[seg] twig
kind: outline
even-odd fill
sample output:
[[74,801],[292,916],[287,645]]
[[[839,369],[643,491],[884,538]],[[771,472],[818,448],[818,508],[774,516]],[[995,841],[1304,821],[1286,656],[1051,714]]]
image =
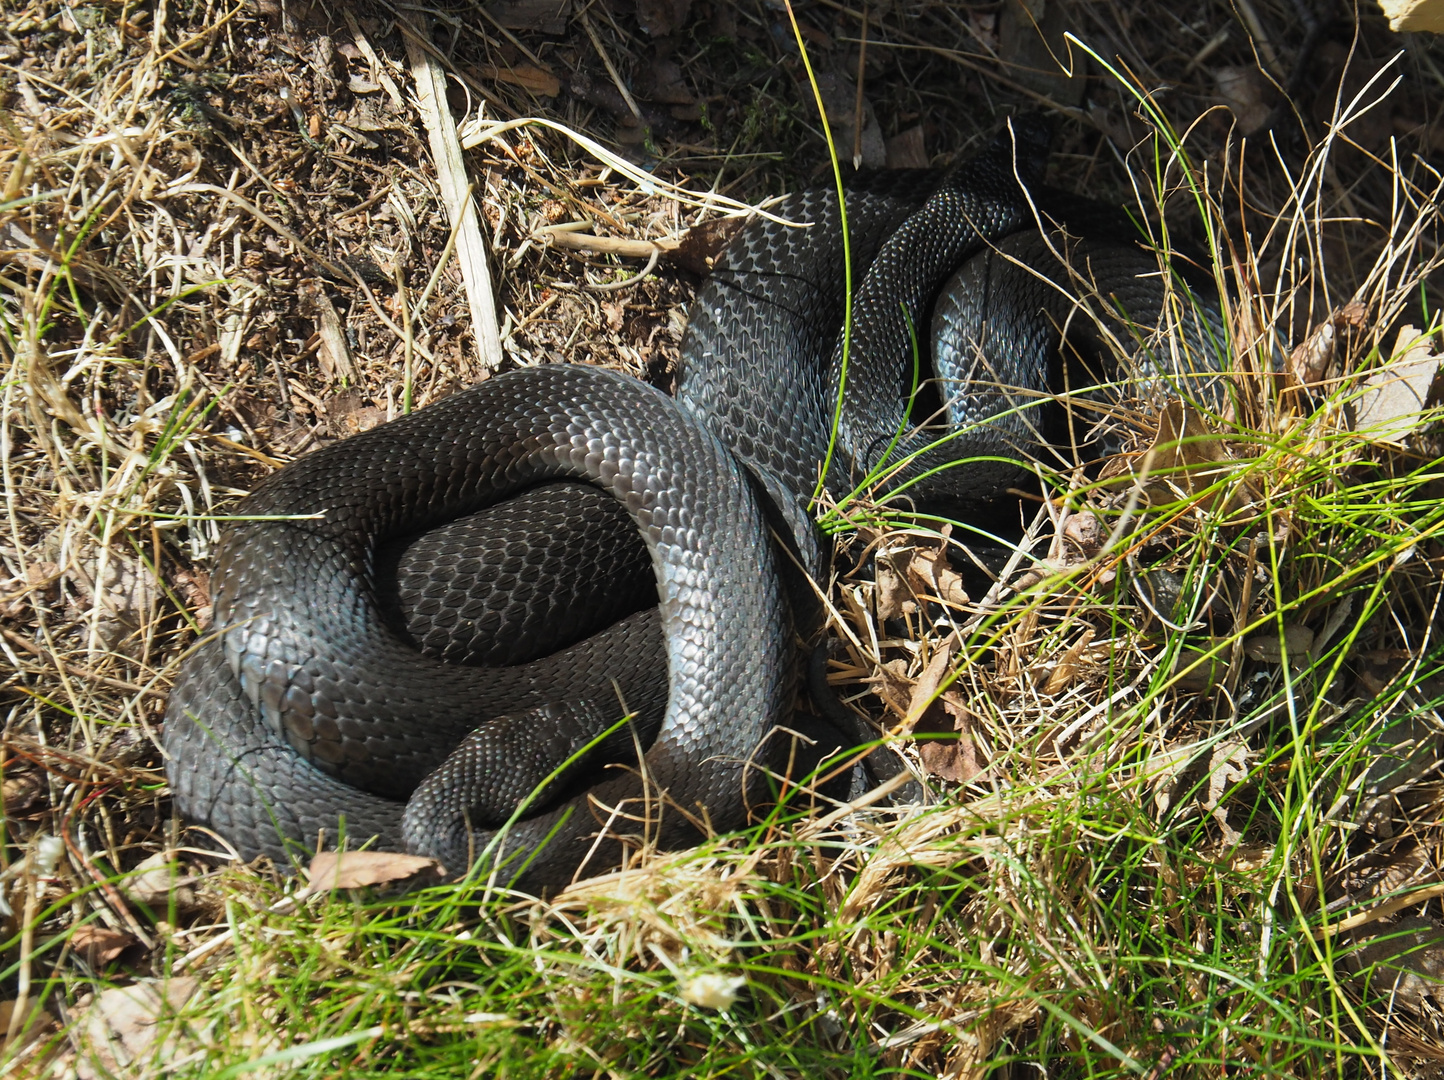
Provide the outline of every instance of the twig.
[[394,81],[387,72],[379,57],[358,24],[348,5],[343,4],[340,8],[353,37],[353,42],[366,59],[372,70],[376,75],[378,83],[385,89],[398,111],[405,109],[405,101]]
[[406,42],[420,109],[428,133],[433,159],[449,220],[457,231],[456,249],[472,318],[472,329],[482,370],[496,372],[503,361],[495,298],[486,258],[486,250],[455,124],[445,94],[446,77],[439,61],[421,42],[427,35],[429,20],[413,14]]
[[864,3],[861,22],[862,25],[858,56],[853,124],[854,132],[853,153],[852,157],[854,170],[862,166],[862,136],[864,121],[864,83],[865,79],[869,21],[867,4]]
[[1444,895],[1444,882],[1438,882],[1425,888],[1392,898],[1367,911],[1361,912],[1331,924],[1325,924],[1315,929],[1305,928],[1315,939],[1334,936],[1391,916],[1404,908],[1415,906]]
[[536,230],[532,236],[552,246],[575,251],[589,251],[632,258],[652,258],[654,254],[674,252],[680,244],[679,240],[667,237],[650,240],[640,240],[596,235],[580,230],[588,223],[578,223],[578,227],[547,226]]
[[646,279],[655,269],[660,259],[662,249],[654,247],[646,265],[640,272],[621,281],[596,284],[587,282],[577,284],[561,282],[554,283],[556,288],[579,289],[595,292],[613,292],[628,288]]
[[12,644],[41,659],[48,659],[65,674],[80,680],[106,686],[110,688],[154,698],[164,702],[168,698],[166,693],[155,688],[100,674],[87,667],[63,662],[58,655],[51,652],[7,628],[0,627],[0,633]]
[[579,19],[613,82],[633,116],[644,129],[648,126],[636,102],[618,72],[595,30],[585,10],[580,13]]

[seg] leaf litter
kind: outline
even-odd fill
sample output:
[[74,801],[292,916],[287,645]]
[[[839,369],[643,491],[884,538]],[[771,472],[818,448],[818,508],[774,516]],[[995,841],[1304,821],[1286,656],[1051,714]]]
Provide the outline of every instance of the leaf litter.
[[[1196,1033],[1161,1032],[1084,975],[1090,943],[1073,932],[1106,902],[1108,788],[1152,807],[1155,843],[1132,888],[1168,892],[1247,877],[1225,900],[1245,912],[1262,875],[1289,876],[1305,926],[1349,925],[1352,1002],[1393,1003],[1368,1015],[1405,1068],[1425,1068],[1437,953],[1437,691],[1428,680],[1440,558],[1423,475],[1383,525],[1360,529],[1354,496],[1429,470],[1439,329],[1416,308],[1431,231],[1427,155],[1437,151],[1428,83],[1411,75],[1392,88],[1320,47],[1316,93],[1302,107],[1331,156],[1301,152],[1291,173],[1268,160],[1269,85],[1288,84],[1294,13],[1250,3],[1250,41],[1228,20],[1189,29],[1187,57],[1136,20],[1127,40],[1093,13],[1078,31],[1132,57],[1137,71],[1180,71],[1172,99],[1234,208],[1218,215],[1239,244],[1233,347],[1259,374],[1225,410],[1080,405],[1074,430],[1108,427],[1102,459],[1026,496],[1002,548],[946,524],[887,517],[857,522],[830,597],[846,655],[828,664],[835,690],[931,780],[933,806],[890,808],[864,794],[752,849],[737,841],[682,855],[640,854],[638,866],[457,933],[526,939],[549,964],[548,1005],[525,1020],[458,1002],[453,1029],[544,1031],[588,1062],[588,983],[598,961],[619,973],[611,1001],[656,979],[682,1003],[756,1025],[745,1010],[762,995],[806,1016],[827,1047],[860,1048],[888,1066],[970,1076],[1036,1038],[1061,1060],[1086,1053],[1075,1035],[1045,1039],[1052,1008],[1155,1068],[1178,1057],[1266,1059],[1269,1043],[1177,1003]],[[313,868],[307,896],[260,868],[234,869],[221,838],[181,831],[169,815],[153,739],[178,656],[202,626],[215,515],[277,463],[478,379],[461,281],[443,265],[448,239],[406,93],[409,68],[395,13],[381,5],[336,13],[262,2],[255,11],[132,10],[118,16],[40,3],[7,13],[4,246],[6,535],[0,540],[6,734],[7,1055],[35,1070],[181,1071],[220,1052],[205,1019],[238,963],[254,963],[233,1045],[270,1053],[284,996],[267,988],[296,918],[327,909],[322,883],[361,891],[411,880],[405,858],[361,851]],[[769,7],[618,3],[569,22],[565,5],[516,2],[442,18],[454,83],[474,96],[470,166],[500,281],[504,347],[511,362],[597,361],[667,383],[689,290],[736,222],[662,196],[650,177],[754,200],[827,179],[788,29]],[[925,3],[907,20],[819,5],[801,13],[805,42],[825,72],[835,134],[845,157],[943,164],[982,133],[972,102],[1023,85],[994,59],[1016,32],[993,16]],[[1095,73],[1059,157],[1126,199],[1133,182],[1106,163],[1138,155],[1147,117]],[[1257,813],[1282,782],[1275,762],[1332,754],[1340,777],[1320,806],[1329,835],[1314,865],[1289,864]],[[487,124],[537,115],[601,136],[612,159],[538,126],[496,133]],[[598,238],[592,248],[537,243],[543,229],[583,224]],[[557,289],[556,282],[608,285],[637,276],[641,249],[662,253],[648,273],[616,293]],[[1197,243],[1200,224],[1166,189],[1164,221]],[[1265,325],[1295,341],[1282,373],[1266,360]],[[1335,119],[1331,109],[1371,85],[1381,106]],[[361,945],[322,934],[328,964],[352,963]],[[940,910],[937,873],[969,886]],[[1061,820],[1096,846],[1048,841]],[[1290,268],[1319,263],[1353,292]],[[1081,79],[1040,83],[1034,94],[1072,94]],[[817,902],[768,891],[796,877]],[[887,986],[885,1007],[841,987]],[[876,917],[895,903],[914,911],[906,923]],[[1388,157],[1391,137],[1426,157]]]

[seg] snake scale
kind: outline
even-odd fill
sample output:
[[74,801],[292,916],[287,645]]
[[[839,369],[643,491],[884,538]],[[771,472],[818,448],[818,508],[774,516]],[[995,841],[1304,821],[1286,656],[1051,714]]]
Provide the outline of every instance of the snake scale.
[[[790,556],[823,581],[828,557],[807,508],[821,474],[836,492],[887,465],[887,485],[923,497],[984,498],[1017,476],[1016,458],[1042,439],[1029,405],[1047,398],[1061,295],[1025,269],[1057,258],[1035,215],[1041,199],[1080,219],[1108,212],[1040,186],[1050,135],[1045,123],[1020,120],[954,172],[882,174],[854,182],[845,201],[854,288],[850,334],[841,333],[846,290],[841,216],[835,191],[802,192],[776,208],[806,229],[754,217],[725,251],[693,304],[674,399],[639,381],[602,369],[550,364],[502,374],[401,419],[314,452],[269,477],[241,504],[223,540],[212,582],[215,629],[185,660],[164,725],[169,777],[181,815],[215,829],[244,859],[264,854],[280,860],[337,840],[434,855],[455,873],[481,861],[523,889],[546,890],[619,865],[629,835],[670,847],[743,824],[764,772],[769,735],[793,719],[793,628],[783,573]],[[1140,326],[1161,316],[1156,257],[1130,246],[1113,235],[1072,257],[1129,298]],[[913,337],[934,322],[931,372],[915,372]]]

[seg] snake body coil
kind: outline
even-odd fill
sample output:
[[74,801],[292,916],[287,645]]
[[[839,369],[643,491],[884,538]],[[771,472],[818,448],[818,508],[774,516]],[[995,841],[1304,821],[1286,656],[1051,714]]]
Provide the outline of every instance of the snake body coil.
[[[688,816],[728,830],[745,820],[748,766],[774,727],[791,719],[790,621],[766,518],[779,520],[806,568],[821,577],[827,562],[806,506],[821,477],[844,489],[891,454],[895,485],[915,481],[948,460],[1028,444],[1024,429],[988,422],[943,448],[919,416],[912,333],[928,326],[937,293],[963,298],[944,324],[965,326],[965,344],[938,347],[938,377],[952,425],[1010,412],[1007,395],[975,392],[987,312],[972,298],[1012,271],[971,257],[1033,221],[1028,197],[1046,161],[1046,130],[1021,123],[953,174],[880,177],[850,190],[847,205],[855,286],[851,332],[840,333],[846,297],[841,221],[835,194],[805,193],[782,204],[781,215],[815,222],[808,230],[754,220],[724,255],[693,307],[675,401],[632,379],[597,369],[549,365],[505,374],[398,421],[311,454],[266,480],[244,503],[223,543],[213,585],[216,633],[186,661],[166,718],[169,776],[182,814],[213,826],[246,857],[310,848],[319,832],[437,855],[454,871],[485,853],[527,888],[548,888],[617,865],[621,846],[592,840],[601,824],[673,845],[697,835]],[[1047,301],[1031,301],[990,379],[1045,391],[1047,342],[1028,336]],[[976,493],[997,482],[970,466],[927,482],[943,494]],[[508,541],[471,568],[465,550],[473,519]],[[520,801],[550,776],[538,813],[497,832]],[[577,754],[627,712],[634,718],[578,759]],[[562,621],[547,612],[559,597],[575,600]],[[643,549],[614,542],[619,532],[642,537]],[[571,574],[539,591],[536,575]],[[636,825],[645,793],[653,820]]]

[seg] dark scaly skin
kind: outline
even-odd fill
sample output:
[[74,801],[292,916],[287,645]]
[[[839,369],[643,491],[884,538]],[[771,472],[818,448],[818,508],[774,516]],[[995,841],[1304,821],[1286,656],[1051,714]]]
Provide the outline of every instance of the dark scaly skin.
[[648,555],[624,507],[613,496],[589,485],[568,482],[546,485],[447,524],[384,546],[378,554],[377,578],[388,621],[422,654],[453,664],[510,665],[538,659],[605,630],[621,618],[657,604],[656,581]]
[[[655,412],[656,396],[614,376],[555,368],[514,374],[294,465],[260,488],[241,513],[291,513],[326,508],[329,521],[239,525],[223,552],[216,606],[228,645],[203,644],[181,674],[166,725],[172,780],[181,812],[213,825],[246,855],[304,850],[344,820],[351,839],[436,852],[457,871],[490,842],[492,825],[574,746],[617,715],[613,675],[637,720],[650,780],[689,811],[704,806],[714,827],[730,828],[743,818],[742,764],[785,713],[786,619],[758,513],[734,463],[695,428],[684,438],[703,465],[662,445],[642,472],[660,485],[642,493],[538,438],[529,425],[555,407],[556,390],[600,425],[590,430],[601,446],[614,419],[625,435],[650,435],[625,413],[635,393]],[[816,574],[826,565],[804,506],[820,473],[840,374],[841,246],[835,195],[813,192],[785,202],[782,214],[818,223],[805,231],[756,220],[745,229],[699,297],[684,346],[678,396],[745,463],[773,501],[807,566]],[[558,648],[616,617],[600,593],[580,603],[592,613],[559,631],[529,622],[546,605],[543,591],[515,601],[494,581],[497,606],[480,605],[501,636],[490,644],[451,617],[429,621],[468,587],[440,582],[433,570],[454,558],[447,520],[542,477],[589,475],[636,512],[665,503],[686,518],[699,486],[730,485],[739,516],[723,532],[742,539],[745,553],[690,528],[672,563],[660,563],[670,688],[638,673],[663,632],[642,613],[525,669],[457,671],[413,659],[406,642],[367,631],[358,647],[354,627],[382,625],[383,610],[433,657],[495,663]],[[913,364],[908,318],[925,330],[933,292],[962,259],[1033,220],[1018,182],[1031,183],[1041,169],[1042,135],[1024,124],[1017,145],[1009,134],[938,186],[939,173],[904,174],[863,181],[847,195],[858,292],[835,486],[873,462],[879,442],[906,423]],[[575,875],[597,823],[584,794],[526,822],[509,835],[507,851],[529,853],[566,812],[573,818],[520,879],[527,888],[553,888]],[[495,573],[509,580],[555,564],[574,544],[544,525],[544,537],[517,535],[516,564],[503,559]],[[421,533],[408,552],[384,554],[416,579],[402,600],[376,592],[375,544]],[[481,458],[422,426],[465,409],[481,405],[465,435],[491,447]],[[1007,288],[1016,344],[1040,333],[1023,290]],[[590,792],[605,806],[638,793],[635,781],[613,778]],[[1046,367],[1028,345],[1018,382],[1034,388]],[[627,761],[633,732],[627,730],[594,762]],[[395,457],[398,428],[421,439],[428,453]],[[692,836],[675,813],[655,838],[673,845]],[[593,854],[587,873],[614,866],[621,850],[609,842]],[[323,623],[340,630],[336,657],[322,656]],[[367,480],[347,487],[335,475],[365,465]],[[404,836],[398,801],[418,786]],[[599,544],[616,531],[615,522],[585,525]],[[296,570],[289,562],[317,536],[325,540]],[[371,788],[369,794],[322,774],[312,763]],[[454,792],[470,787],[482,792],[458,812]],[[402,704],[370,713],[383,690]],[[280,579],[253,591],[252,570]],[[558,594],[587,583],[580,568]],[[589,378],[611,381],[572,393]],[[690,423],[669,413],[664,426]]]
[[880,436],[904,428],[914,361],[908,319],[924,334],[936,292],[962,262],[1033,219],[1021,185],[1038,181],[1046,160],[1049,126],[1036,120],[1015,121],[979,155],[948,174],[929,171],[860,178],[846,193],[855,291],[846,381],[843,385],[844,262],[836,194],[825,188],[791,197],[776,208],[779,216],[816,222],[803,231],[756,218],[728,248],[697,298],[681,348],[677,395],[749,467],[782,519],[804,566],[816,578],[825,573],[826,557],[807,511],[827,450],[841,383],[842,410],[829,482],[834,494],[846,494]]
[[[553,366],[509,373],[404,419],[310,455],[270,478],[237,510],[242,515],[324,514],[320,520],[237,522],[224,542],[213,586],[219,644],[207,644],[189,661],[171,700],[167,725],[170,774],[181,813],[214,826],[245,854],[285,855],[286,840],[305,848],[343,817],[354,842],[373,835],[394,846],[404,798],[471,732],[490,718],[538,709],[566,713],[579,698],[605,699],[634,644],[577,646],[588,654],[521,668],[458,668],[418,658],[384,630],[369,565],[379,542],[460,516],[547,479],[584,479],[610,492],[628,509],[652,557],[671,693],[644,762],[650,783],[689,814],[703,808],[716,828],[729,829],[743,822],[745,765],[788,705],[787,625],[772,552],[758,507],[730,454],[663,395],[634,380],[598,369]],[[512,828],[505,851],[531,853],[564,816],[570,817],[520,878],[523,888],[555,887],[578,871],[598,825],[584,794]],[[640,782],[626,776],[606,779],[587,793],[606,807],[640,795]],[[651,834],[663,844],[677,844],[693,831],[675,810]],[[457,870],[492,837],[482,828],[444,858]],[[615,865],[620,850],[610,843],[593,853],[592,872]]]
[[[1071,354],[1094,366],[1085,371],[1080,362],[1070,374],[1069,387],[1100,403],[1127,397],[1186,396],[1218,405],[1224,396],[1224,378],[1218,371],[1229,340],[1211,282],[1178,278],[1175,293],[1181,306],[1175,337],[1154,343],[1155,331],[1168,323],[1157,255],[1121,241],[1126,233],[1100,238],[1031,230],[1012,235],[968,262],[945,286],[934,308],[932,324],[933,361],[947,406],[947,425],[959,434],[948,446],[959,457],[995,458],[959,464],[948,477],[955,489],[990,492],[1016,482],[1021,467],[996,458],[1020,460],[1044,451],[1051,419],[1043,407],[1051,403],[1050,388],[1057,382],[1056,359],[1065,330]],[[1134,353],[1128,385],[1088,390],[1119,378],[1112,365],[1097,363],[1111,356],[1102,339],[1100,320],[1124,350]],[[1078,296],[1089,306],[1080,311]]]
[[[1050,394],[1057,377],[1057,320],[1067,303],[1054,289],[1044,296],[1035,277],[993,252],[998,245],[1068,285],[1068,273],[1044,244],[1037,224],[1062,222],[1070,233],[1087,236],[1088,275],[1104,295],[1114,295],[1137,325],[1150,330],[1159,323],[1163,295],[1155,256],[1138,248],[1139,230],[1120,209],[1040,184],[1050,128],[1035,118],[1016,120],[979,155],[948,174],[931,171],[859,178],[846,192],[856,288],[843,379],[844,336],[825,328],[842,326],[845,296],[842,247],[835,192],[825,188],[791,197],[776,208],[781,216],[818,222],[805,231],[754,218],[725,253],[699,294],[681,350],[677,395],[747,464],[781,517],[805,568],[816,577],[826,569],[825,553],[806,509],[826,454],[835,405],[841,396],[837,441],[827,485],[835,498],[845,496],[885,459],[889,466],[873,494],[884,495],[903,487],[922,500],[988,501],[1018,480],[1015,462],[958,462],[980,454],[1021,458],[1043,447],[1031,417],[999,418],[1019,401],[1034,403]],[[1211,282],[1188,281],[1197,316],[1184,324],[1193,346],[1209,335],[1211,347],[1190,349],[1216,375],[1223,326]],[[997,373],[975,384],[958,376],[959,360],[943,355],[965,336],[984,351],[968,356],[968,369]],[[935,313],[940,304],[948,331],[940,337]],[[952,396],[952,409],[933,415]]]
[[[760,218],[752,220],[723,252],[693,304],[681,347],[677,381],[677,399],[708,426],[750,470],[783,518],[808,571],[820,579],[825,570],[805,504],[817,483],[826,453],[835,397],[827,379],[827,366],[843,317],[846,281],[841,221],[835,189],[814,189],[787,197],[772,211],[783,220],[811,224],[796,228]],[[847,190],[847,213],[854,283],[861,282],[879,247],[924,201],[943,175],[929,169],[860,176]]]
[[[977,157],[950,174],[925,204],[888,238],[871,265],[855,302],[850,340],[838,337],[829,368],[829,385],[841,388],[840,454],[829,478],[835,494],[844,495],[881,461],[894,434],[901,438],[886,460],[903,464],[884,487],[892,490],[956,459],[948,447],[929,447],[937,438],[932,432],[912,430],[927,417],[909,417],[909,405],[915,377],[929,378],[925,343],[932,307],[942,286],[961,265],[991,244],[1036,221],[1023,189],[1039,184],[1046,164],[1051,127],[1035,119],[1016,120]],[[928,497],[948,482],[946,468],[939,479],[928,478],[913,493]],[[918,348],[923,354],[915,366]]]

